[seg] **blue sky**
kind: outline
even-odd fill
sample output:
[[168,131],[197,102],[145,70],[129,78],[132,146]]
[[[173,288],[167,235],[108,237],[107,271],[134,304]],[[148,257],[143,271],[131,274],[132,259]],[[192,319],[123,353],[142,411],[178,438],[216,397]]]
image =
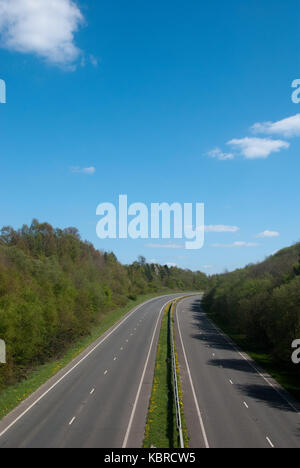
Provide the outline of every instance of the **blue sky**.
[[[76,226],[84,237],[102,250],[113,250],[123,263],[132,262],[140,253],[150,260],[213,273],[255,262],[300,239],[299,196],[300,105],[291,102],[292,81],[300,77],[299,45],[300,7],[293,0],[221,0],[215,1],[185,0],[120,1],[114,0],[55,0],[50,10],[48,0],[40,0],[39,10],[32,11],[28,0],[0,0],[0,76],[7,84],[7,104],[0,104],[1,170],[0,174],[1,224],[19,227],[35,218],[59,227]],[[207,230],[204,249],[189,251],[161,240],[155,249],[149,240],[99,240],[96,235],[96,206],[103,202],[117,202],[118,194],[127,194],[130,202],[205,202]]]

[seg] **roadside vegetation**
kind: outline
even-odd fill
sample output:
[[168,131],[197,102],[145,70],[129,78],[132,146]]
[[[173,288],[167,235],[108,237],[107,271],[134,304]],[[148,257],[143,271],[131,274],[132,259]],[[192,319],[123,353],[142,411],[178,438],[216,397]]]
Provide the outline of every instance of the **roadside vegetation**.
[[[148,413],[143,448],[180,448],[180,442],[176,422],[176,416],[172,370],[170,323],[173,323],[172,312],[172,303],[169,303],[166,307],[163,315],[160,334],[157,351],[153,384]],[[188,447],[188,439],[182,404],[180,381],[179,382],[179,388],[184,441],[185,447]]]
[[[49,365],[49,370],[57,362],[53,369],[62,367],[61,361],[66,355],[73,354],[100,335],[128,310],[134,306],[143,295],[149,297],[174,291],[203,289],[208,282],[205,274],[161,265],[147,264],[143,256],[131,265],[121,265],[113,253],[104,253],[94,248],[92,244],[82,241],[76,228],[56,229],[46,223],[40,223],[35,219],[30,226],[23,226],[18,232],[10,227],[4,227],[0,232],[0,337],[6,341],[7,349],[7,365],[0,365],[0,399],[6,390],[29,378],[40,366]],[[20,398],[28,394],[17,391]]]
[[203,299],[204,310],[209,313],[216,323],[229,335],[284,387],[296,396],[300,401],[300,367],[292,364],[291,359],[292,350],[291,345],[294,340],[300,338],[300,242],[290,247],[282,250],[268,258],[264,262],[221,275],[215,275],[210,279],[211,283],[209,288]]
[[28,372],[25,378],[13,385],[9,385],[3,388],[0,392],[0,419],[2,418],[29,396],[48,380],[54,376],[62,369],[74,359],[90,345],[96,341],[98,337],[102,335],[126,315],[130,310],[148,300],[160,294],[149,294],[141,296],[135,301],[129,301],[126,306],[117,309],[108,314],[101,320],[99,324],[94,326],[89,334],[76,340],[61,356],[50,360],[43,364],[39,365],[32,370]]

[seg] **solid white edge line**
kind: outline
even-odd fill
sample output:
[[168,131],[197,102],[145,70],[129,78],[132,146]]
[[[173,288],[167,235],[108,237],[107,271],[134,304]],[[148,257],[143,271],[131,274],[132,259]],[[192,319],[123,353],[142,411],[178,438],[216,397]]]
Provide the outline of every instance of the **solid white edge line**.
[[154,331],[152,337],[149,350],[147,356],[145,364],[139,385],[135,400],[131,414],[129,422],[124,439],[122,446],[123,449],[126,448],[128,441],[132,425],[136,410],[144,379],[148,364],[152,350],[153,344],[158,326],[162,313],[164,309],[170,301],[170,300],[165,303],[161,309],[157,319]]
[[112,330],[96,345],[79,361],[68,371],[58,380],[45,392],[36,400],[22,413],[11,423],[0,433],[0,438],[12,427],[32,409],[38,403],[51,391],[66,377],[85,360],[105,341],[124,323],[135,313],[141,308],[151,302],[169,296],[167,295],[159,297],[153,298],[141,304],[135,308],[118,323],[114,325]]
[[201,429],[203,438],[205,443],[205,446],[207,449],[210,448],[207,436],[205,429],[203,420],[199,406],[197,399],[193,382],[186,354],[185,348],[184,346],[179,322],[178,313],[177,307],[175,307],[175,315],[176,317],[179,334],[180,339],[182,347],[188,373],[191,386],[195,404],[198,416]]

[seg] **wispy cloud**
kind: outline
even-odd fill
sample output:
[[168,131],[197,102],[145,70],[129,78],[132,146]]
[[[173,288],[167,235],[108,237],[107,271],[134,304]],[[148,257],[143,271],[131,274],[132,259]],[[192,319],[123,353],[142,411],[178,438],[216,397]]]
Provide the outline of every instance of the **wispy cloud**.
[[41,57],[54,64],[65,66],[74,66],[74,64],[81,54],[80,50],[75,44],[74,39],[74,35],[84,21],[83,15],[78,7],[72,0],[0,0],[0,27],[1,47],[14,51],[25,53],[33,53]]
[[[241,229],[240,228],[236,226],[224,225],[206,225],[204,228],[204,232],[207,233],[233,233],[237,232]],[[190,225],[185,225],[185,233],[190,235],[194,233],[195,231],[200,232],[203,230],[203,227],[199,227],[195,228],[194,226]]]
[[95,67],[97,67],[99,62],[98,59],[98,58],[91,54],[89,57],[90,63]]
[[216,148],[207,153],[209,157],[218,159],[223,161],[230,160],[234,159],[234,154],[230,153],[224,153],[220,148]]
[[151,243],[150,244],[146,244],[146,247],[150,248],[163,249],[180,249],[184,248],[184,245],[182,244],[171,243],[167,244]]
[[94,166],[90,167],[89,167],[84,168],[76,166],[71,168],[71,172],[74,173],[81,174],[92,175],[96,172],[96,168]]
[[260,245],[258,243],[238,241],[230,244],[223,244],[215,243],[217,244],[212,244],[213,247],[217,247],[233,248],[252,247],[256,247]]
[[234,146],[240,151],[243,156],[247,159],[267,158],[271,153],[276,152],[289,148],[290,144],[287,142],[280,140],[275,140],[267,138],[251,138],[247,137],[242,139],[234,139],[228,142],[228,145]]
[[300,136],[300,113],[295,115],[276,122],[271,122],[257,123],[252,126],[252,131],[255,133],[260,133],[272,135],[278,135],[287,138],[298,136]]
[[273,231],[267,230],[265,231],[260,233],[255,237],[260,238],[270,238],[279,237],[280,235],[280,233],[276,231]]
[[240,229],[239,227],[235,226],[217,225],[207,225],[209,226],[205,226],[205,232],[210,233],[223,233],[227,232],[232,233],[238,232]]

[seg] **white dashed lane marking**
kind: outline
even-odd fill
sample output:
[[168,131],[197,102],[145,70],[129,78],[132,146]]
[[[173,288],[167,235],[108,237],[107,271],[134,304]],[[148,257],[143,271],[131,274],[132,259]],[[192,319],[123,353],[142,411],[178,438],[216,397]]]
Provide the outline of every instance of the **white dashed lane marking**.
[[266,439],[271,447],[274,448],[274,446],[272,442],[269,437],[266,437]]

